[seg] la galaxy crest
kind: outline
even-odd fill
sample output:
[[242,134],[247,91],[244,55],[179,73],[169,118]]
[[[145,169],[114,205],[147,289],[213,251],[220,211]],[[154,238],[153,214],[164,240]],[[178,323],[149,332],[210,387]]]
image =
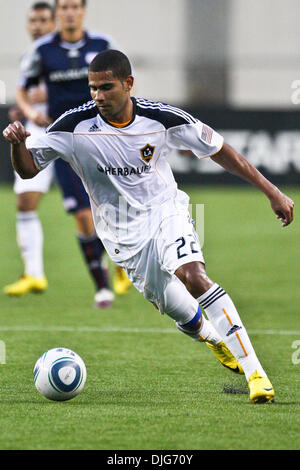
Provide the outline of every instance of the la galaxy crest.
[[149,163],[152,158],[154,154],[155,148],[155,146],[151,146],[150,144],[146,144],[145,146],[140,149],[141,156],[143,161],[144,161],[147,163]]

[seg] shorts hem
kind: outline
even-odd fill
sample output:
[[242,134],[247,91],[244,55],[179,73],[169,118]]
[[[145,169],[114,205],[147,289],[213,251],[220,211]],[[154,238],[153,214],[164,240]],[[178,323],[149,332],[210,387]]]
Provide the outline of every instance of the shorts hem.
[[205,261],[203,257],[201,256],[197,256],[193,257],[189,257],[188,259],[182,260],[178,260],[178,262],[174,264],[174,265],[171,270],[165,267],[164,268],[169,274],[173,275],[178,268],[186,264],[193,262],[198,262],[196,261],[203,263],[205,266]]

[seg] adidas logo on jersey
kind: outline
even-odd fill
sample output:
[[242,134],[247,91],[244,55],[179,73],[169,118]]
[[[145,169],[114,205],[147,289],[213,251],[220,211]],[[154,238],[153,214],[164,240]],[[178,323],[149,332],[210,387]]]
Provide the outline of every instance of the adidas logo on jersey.
[[96,123],[94,124],[89,128],[88,132],[94,132],[99,131],[99,129]]

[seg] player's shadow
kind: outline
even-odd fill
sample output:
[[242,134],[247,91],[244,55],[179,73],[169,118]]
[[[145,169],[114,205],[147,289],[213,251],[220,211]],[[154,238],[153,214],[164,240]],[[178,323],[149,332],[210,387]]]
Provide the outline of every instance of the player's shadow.
[[[248,395],[249,391],[247,387],[245,386],[238,386],[230,384],[231,385],[223,385],[223,389],[222,392],[226,394],[241,395]],[[285,406],[300,405],[300,400],[291,402],[289,401],[281,401],[275,398],[274,402],[269,404],[274,406],[276,405],[283,406]],[[250,401],[246,403],[252,406],[254,405]],[[266,403],[262,403],[261,405],[265,404]]]
[[230,384],[228,385],[224,384],[223,387],[222,392],[226,394],[235,394],[233,395],[247,394],[249,393],[248,388],[242,386],[238,386]]

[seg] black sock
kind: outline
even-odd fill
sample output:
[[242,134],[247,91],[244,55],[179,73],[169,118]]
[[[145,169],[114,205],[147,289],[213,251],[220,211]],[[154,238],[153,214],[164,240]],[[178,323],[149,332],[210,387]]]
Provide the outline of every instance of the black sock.
[[97,290],[100,290],[102,288],[109,288],[109,284],[108,273],[107,269],[103,269],[101,265],[101,260],[103,255],[105,251],[104,247],[100,239],[95,234],[91,236],[86,236],[78,235],[77,237],[89,271],[94,281]]

